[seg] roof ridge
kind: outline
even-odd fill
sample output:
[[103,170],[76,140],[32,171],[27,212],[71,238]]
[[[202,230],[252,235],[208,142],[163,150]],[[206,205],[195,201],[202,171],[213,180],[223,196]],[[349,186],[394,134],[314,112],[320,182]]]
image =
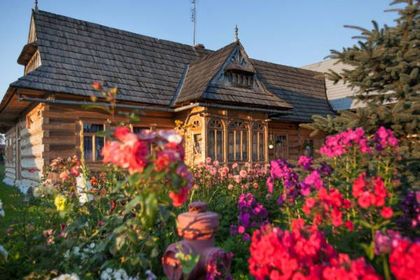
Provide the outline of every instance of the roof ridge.
[[[173,41],[167,39],[163,39],[151,36],[138,33],[135,32],[113,27],[98,23],[81,19],[76,18],[63,15],[50,12],[42,10],[37,10],[39,11],[34,11],[34,14],[42,14],[47,16],[59,18],[64,19],[70,21],[75,21],[79,23],[85,23],[96,27],[103,28],[104,28],[118,32],[120,32],[131,35],[131,36],[140,37],[146,38],[159,41],[161,42],[165,42],[187,47],[194,49],[194,46],[184,43]],[[215,50],[204,48],[204,50],[213,52]]]

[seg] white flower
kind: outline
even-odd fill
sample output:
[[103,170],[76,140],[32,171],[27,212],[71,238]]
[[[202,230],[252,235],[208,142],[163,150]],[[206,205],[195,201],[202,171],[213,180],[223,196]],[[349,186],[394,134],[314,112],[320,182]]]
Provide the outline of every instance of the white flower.
[[57,277],[53,278],[53,280],[80,280],[80,279],[77,274],[71,273],[73,274],[62,274]]
[[1,200],[0,201],[0,216],[4,217],[5,215],[5,213],[3,209],[3,204]]
[[146,278],[147,276],[146,280],[157,280],[157,276],[150,270],[147,270],[146,273]]
[[8,253],[2,245],[0,245],[0,255],[1,255],[5,258],[3,259],[7,259],[8,255]]
[[77,192],[79,197],[79,203],[82,205],[89,201],[90,201],[93,199],[92,195],[86,193],[91,189],[91,185],[90,182],[86,180],[86,177],[82,174],[80,174],[76,179]]

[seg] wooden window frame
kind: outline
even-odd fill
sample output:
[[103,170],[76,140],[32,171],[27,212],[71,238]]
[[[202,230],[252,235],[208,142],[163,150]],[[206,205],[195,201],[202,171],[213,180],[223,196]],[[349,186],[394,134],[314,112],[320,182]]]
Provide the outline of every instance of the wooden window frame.
[[[240,120],[235,120],[230,122],[228,131],[228,162],[248,162],[250,157],[249,152],[250,143],[249,138],[249,124],[244,121]],[[233,158],[230,158],[230,152],[229,148],[231,139],[229,138],[231,135],[233,136],[232,143],[233,152],[232,150]],[[246,145],[244,148],[244,143],[246,140]],[[244,159],[244,151],[246,155]],[[239,137],[239,142],[238,140]]]
[[[102,131],[106,131],[106,124],[102,122],[93,120],[83,120],[79,121],[80,127],[80,144],[81,158],[84,162],[89,163],[97,163],[101,161],[103,159],[95,157],[97,153],[96,148],[96,142],[97,132],[85,132],[83,127],[87,124],[94,125],[102,125]],[[86,136],[90,136],[92,140],[92,158],[90,159],[86,159],[85,156],[85,144],[84,137]],[[103,141],[104,146],[106,141],[105,137],[101,136],[99,136],[104,139],[103,140]]]
[[[252,128],[252,134],[251,141],[252,139],[251,148],[251,156],[252,162],[265,162],[265,152],[266,148],[265,133],[265,125],[259,122],[254,122]],[[255,143],[254,142],[254,135],[256,135],[256,143]],[[255,152],[257,158],[254,158],[254,152]],[[260,148],[262,144],[262,151]],[[254,144],[255,144],[255,150],[255,151],[254,150]]]
[[[212,150],[213,148],[214,154],[212,160],[216,160],[220,162],[224,162],[225,161],[224,157],[225,149],[225,125],[223,120],[221,119],[216,118],[212,118],[208,121],[207,136],[207,156],[211,157],[210,152],[210,134],[212,131],[213,135],[213,145]],[[218,143],[218,132],[221,133],[221,144]],[[222,151],[220,152],[222,153],[218,154],[218,150]]]

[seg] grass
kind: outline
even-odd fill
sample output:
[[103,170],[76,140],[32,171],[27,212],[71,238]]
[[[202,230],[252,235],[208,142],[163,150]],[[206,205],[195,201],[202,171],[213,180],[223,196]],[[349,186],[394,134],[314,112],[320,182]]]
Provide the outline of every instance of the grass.
[[34,199],[30,199],[24,195],[16,188],[6,185],[2,182],[4,177],[4,166],[0,164],[0,199],[3,204],[3,208],[5,212],[5,216],[0,218],[0,243],[9,252],[8,261],[0,265],[0,279],[21,279],[32,271],[35,270],[38,264],[37,257],[40,253],[36,251],[39,246],[44,246],[45,241],[42,237],[42,232],[50,227],[53,220],[54,208],[47,204]]

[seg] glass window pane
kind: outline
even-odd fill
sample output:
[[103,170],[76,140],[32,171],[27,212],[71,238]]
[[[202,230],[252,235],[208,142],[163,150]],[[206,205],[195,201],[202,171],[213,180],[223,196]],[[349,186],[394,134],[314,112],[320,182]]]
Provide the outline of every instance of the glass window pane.
[[89,161],[93,160],[92,155],[92,136],[84,136],[83,142],[84,152],[84,159]]
[[94,133],[105,130],[104,129],[104,125],[102,124],[94,124],[84,123],[83,128],[84,132],[89,133]]
[[215,138],[214,130],[210,130],[208,133],[208,156],[214,160],[215,158],[214,142]]
[[96,153],[95,160],[101,160],[102,158],[101,152],[104,145],[104,138],[102,137],[96,137],[96,141],[95,145]]
[[133,127],[133,133],[138,134],[142,131],[147,129],[148,128],[140,127]]
[[231,130],[228,134],[228,159],[229,161],[233,161],[234,159],[234,135],[232,131]]
[[264,158],[265,143],[264,140],[263,133],[258,133],[259,135],[259,156],[258,160],[263,162]]
[[223,161],[223,140],[222,131],[217,131],[217,148],[216,159],[219,161]]
[[247,131],[242,131],[242,160],[247,161],[248,161],[248,135]]
[[241,159],[240,158],[240,144],[241,146],[240,139],[241,141],[239,133],[236,130],[235,132],[235,142],[236,140],[235,147],[235,151],[234,158],[237,160]]
[[257,147],[258,142],[257,141],[258,133],[255,133],[255,131],[252,137],[252,157],[253,161],[257,161],[258,160],[257,153],[257,149],[258,145]]

